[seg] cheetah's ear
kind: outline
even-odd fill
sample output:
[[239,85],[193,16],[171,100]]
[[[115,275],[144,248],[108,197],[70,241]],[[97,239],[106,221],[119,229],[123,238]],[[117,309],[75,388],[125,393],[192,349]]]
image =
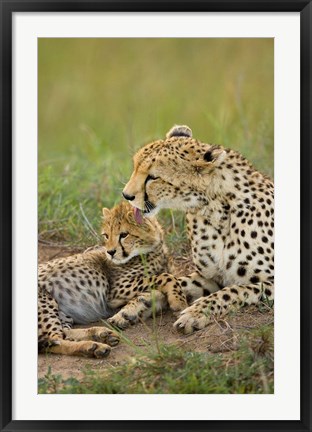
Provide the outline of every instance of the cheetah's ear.
[[225,159],[227,154],[223,147],[215,146],[211,146],[204,154],[201,159],[199,159],[193,162],[193,166],[199,171],[204,172],[202,171],[208,170],[208,171],[220,165]]
[[110,214],[110,210],[107,208],[103,208],[102,211],[102,215],[105,220]]
[[187,137],[191,138],[192,136],[192,131],[188,126],[184,125],[175,125],[167,132],[166,137],[168,139],[172,137]]

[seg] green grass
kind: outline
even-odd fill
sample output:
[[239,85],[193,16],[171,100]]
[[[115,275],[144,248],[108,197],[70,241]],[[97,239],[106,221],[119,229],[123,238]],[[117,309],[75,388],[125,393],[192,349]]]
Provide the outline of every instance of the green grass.
[[[210,143],[216,143],[239,150],[255,164],[257,168],[269,174],[273,175],[273,39],[39,39],[38,46],[39,118],[39,236],[46,241],[71,245],[88,246],[98,242],[97,234],[100,224],[101,206],[111,207],[121,199],[121,192],[132,170],[131,157],[140,146],[153,139],[162,137],[174,123],[187,124],[192,128],[195,137]],[[162,213],[161,220],[167,228],[169,241],[176,247],[184,239],[183,228],[183,217],[175,213],[175,227],[170,211]]]
[[252,331],[244,332],[240,335],[240,346],[238,350],[222,354],[188,352],[173,345],[158,344],[158,349],[153,351],[149,348],[137,355],[132,362],[128,362],[113,368],[106,369],[103,373],[86,370],[83,379],[79,381],[75,378],[63,379],[61,375],[54,375],[50,369],[45,377],[39,379],[39,393],[67,393],[74,394],[78,393],[115,394],[156,394],[160,393],[179,394],[199,394],[208,393],[221,394],[274,393],[273,374],[274,370],[273,359],[273,325],[268,325]]

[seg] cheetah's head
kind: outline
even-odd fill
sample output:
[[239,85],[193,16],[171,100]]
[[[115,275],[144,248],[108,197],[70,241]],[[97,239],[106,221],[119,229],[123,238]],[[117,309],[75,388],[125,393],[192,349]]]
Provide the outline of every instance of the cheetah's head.
[[195,209],[204,205],[207,199],[207,190],[211,189],[211,194],[218,186],[214,180],[216,169],[224,162],[227,152],[221,147],[203,143],[193,138],[191,129],[187,126],[174,126],[167,134],[165,140],[158,140],[146,145],[137,152],[134,157],[134,170],[130,179],[123,191],[123,196],[136,208],[140,210],[147,216],[155,215],[162,208],[167,208],[185,210]]
[[103,216],[102,233],[104,240],[104,247],[108,258],[115,264],[124,264],[134,257],[140,255],[144,255],[154,250],[163,240],[163,231],[155,218],[141,218],[138,223],[135,219],[134,210],[127,202],[122,202],[111,209],[103,208],[102,212]]

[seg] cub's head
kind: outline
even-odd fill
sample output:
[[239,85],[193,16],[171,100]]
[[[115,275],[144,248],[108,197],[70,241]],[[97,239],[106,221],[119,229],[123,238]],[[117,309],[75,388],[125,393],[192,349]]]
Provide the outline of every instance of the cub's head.
[[139,214],[137,218],[137,222],[134,216],[135,209],[126,202],[122,202],[111,209],[103,208],[102,213],[103,213],[102,234],[107,257],[116,264],[124,264],[132,258],[138,255],[143,255],[153,251],[163,240],[163,231],[155,218],[142,218]]
[[218,187],[214,180],[217,169],[226,158],[226,152],[222,147],[209,145],[192,138],[192,130],[187,126],[174,126],[167,134],[165,139],[156,141],[146,145],[138,151],[134,157],[134,171],[123,191],[123,196],[135,207],[140,210],[147,216],[155,215],[161,208],[167,208],[185,210],[201,207],[207,198],[207,190]]

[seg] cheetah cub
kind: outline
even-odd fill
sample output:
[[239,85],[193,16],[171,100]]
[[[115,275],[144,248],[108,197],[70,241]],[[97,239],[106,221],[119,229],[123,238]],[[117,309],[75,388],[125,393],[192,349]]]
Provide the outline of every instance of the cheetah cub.
[[[104,327],[92,327],[84,329],[72,329],[72,324],[87,324],[110,317],[107,321],[112,325],[122,329],[152,314],[152,306],[157,311],[169,305],[174,312],[182,311],[187,305],[185,297],[176,278],[166,272],[168,260],[166,247],[163,240],[163,231],[155,218],[136,218],[132,207],[127,202],[122,202],[111,210],[104,208],[102,232],[105,247],[68,257],[54,260],[40,265],[38,279],[39,286],[38,297],[38,332],[39,350],[45,349],[54,353],[102,358],[109,354],[110,347],[119,343],[119,335]],[[112,313],[121,308],[116,314]]]

